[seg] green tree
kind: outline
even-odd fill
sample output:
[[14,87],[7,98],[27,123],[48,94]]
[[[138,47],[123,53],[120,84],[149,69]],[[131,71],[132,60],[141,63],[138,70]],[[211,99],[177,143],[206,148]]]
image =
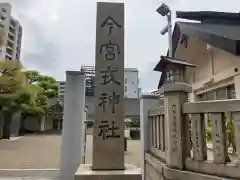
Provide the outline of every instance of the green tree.
[[53,77],[42,75],[37,71],[33,70],[28,70],[30,71],[25,71],[25,72],[27,79],[28,83],[31,84],[39,85],[42,89],[43,90],[43,94],[49,99],[58,97],[59,93],[59,87],[57,82]]
[[1,61],[0,62],[0,109],[2,113],[3,117],[3,133],[2,138],[7,139],[9,139],[10,135],[10,130],[12,117],[13,113],[14,113],[20,109],[25,104],[29,104],[33,103],[33,100],[31,94],[31,90],[25,85],[27,84],[25,80],[26,80],[24,73],[22,72],[22,68],[21,64],[17,61],[13,61],[3,60]]
[[[236,127],[234,119],[230,116],[225,116],[225,128],[226,132],[225,133],[227,138],[226,139],[227,142],[226,143],[228,148],[232,146],[234,154],[235,152],[236,154],[236,147],[235,130],[235,125]],[[212,124],[211,120],[208,120],[208,122],[205,133],[206,133],[207,142],[208,141],[212,141]]]
[[[58,85],[55,79],[51,77],[47,76],[43,76],[36,71],[27,71],[23,72],[21,64],[17,61],[12,61],[4,60],[0,62],[0,109],[3,119],[2,139],[10,139],[10,131],[12,116],[16,111],[21,111],[22,116],[22,120],[29,114],[39,115],[41,116],[45,114],[47,109],[47,106],[49,98],[54,98],[58,96],[59,90]],[[23,124],[21,120],[21,126]]]
[[45,116],[47,112],[48,105],[48,101],[49,99],[58,97],[59,91],[59,87],[55,79],[49,76],[45,76],[41,75],[38,71],[32,70],[27,70],[29,71],[25,71],[26,78],[29,86],[34,95],[33,100],[34,98],[34,104],[25,104],[25,106],[22,111],[21,116],[21,124],[20,131],[23,132],[25,131],[24,126],[25,120],[28,115]]

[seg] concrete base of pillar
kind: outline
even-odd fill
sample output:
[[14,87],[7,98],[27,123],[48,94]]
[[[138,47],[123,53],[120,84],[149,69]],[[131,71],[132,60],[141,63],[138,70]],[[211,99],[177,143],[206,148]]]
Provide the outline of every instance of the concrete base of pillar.
[[108,170],[100,171],[93,171],[91,168],[92,165],[90,164],[81,164],[77,171],[75,175],[75,180],[100,180],[98,179],[105,180],[140,180],[142,179],[141,172],[140,168],[137,168],[136,166],[129,164],[125,164],[125,170],[115,170],[117,171],[112,170],[106,171]]

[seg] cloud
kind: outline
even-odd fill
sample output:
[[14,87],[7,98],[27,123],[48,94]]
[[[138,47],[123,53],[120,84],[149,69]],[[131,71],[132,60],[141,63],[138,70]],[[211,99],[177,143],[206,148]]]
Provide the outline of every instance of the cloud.
[[[13,6],[13,16],[19,19],[23,27],[24,34],[23,39],[23,45],[21,58],[25,66],[31,68],[37,68],[42,72],[50,74],[60,80],[65,78],[65,70],[79,70],[82,64],[93,64],[95,56],[95,46],[96,0],[9,0]],[[126,21],[125,28],[126,39],[125,50],[125,63],[127,67],[137,67],[140,71],[140,85],[145,90],[157,88],[158,80],[161,74],[152,71],[160,58],[160,55],[166,53],[168,45],[166,36],[161,36],[160,31],[166,24],[166,19],[157,14],[155,10],[160,4],[160,0],[121,0],[125,5],[126,12],[125,17]],[[200,1],[194,0],[164,0],[170,6],[174,13],[177,10],[207,10],[230,11],[238,12],[240,3],[236,0],[230,0],[227,2],[216,0],[204,0]]]

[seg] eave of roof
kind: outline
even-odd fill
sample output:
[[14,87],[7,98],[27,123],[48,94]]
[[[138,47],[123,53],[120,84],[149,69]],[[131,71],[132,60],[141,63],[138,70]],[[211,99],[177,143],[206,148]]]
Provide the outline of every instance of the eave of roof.
[[211,24],[183,22],[177,22],[180,28],[181,33],[182,33],[190,37],[193,37],[201,40],[215,47],[217,47],[237,56],[240,56],[240,25],[231,25],[215,24]]
[[161,56],[161,60],[158,63],[154,69],[154,71],[162,72],[158,86],[158,89],[163,85],[165,76],[166,76],[166,71],[164,71],[166,67],[166,64],[177,64],[181,66],[192,67],[196,67],[196,66],[192,64],[187,62],[187,61],[174,58],[166,56]]
[[184,60],[182,60],[170,57],[165,56],[161,56],[161,60],[158,63],[154,69],[154,71],[164,72],[162,71],[164,71],[167,64],[176,64],[182,66],[196,67],[196,66]]
[[195,12],[187,11],[177,11],[176,13],[176,17],[179,18],[183,19],[194,20],[204,22],[210,22],[214,23],[214,22],[219,24],[220,23],[224,23],[230,24],[228,23],[240,24],[240,13],[224,12],[205,11],[193,11]]

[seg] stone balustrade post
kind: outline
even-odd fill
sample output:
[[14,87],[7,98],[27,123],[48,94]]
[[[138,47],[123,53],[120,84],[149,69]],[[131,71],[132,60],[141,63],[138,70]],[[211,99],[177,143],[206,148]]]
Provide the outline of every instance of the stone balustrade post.
[[145,153],[150,147],[149,127],[148,112],[150,109],[157,106],[159,102],[159,97],[155,95],[142,95],[140,99],[140,129],[141,147],[141,157],[140,157],[142,161],[141,163],[142,175],[142,180],[146,179],[145,178]]
[[183,169],[184,165],[185,158],[189,155],[190,151],[189,145],[190,147],[189,138],[190,138],[189,133],[188,119],[184,119],[188,116],[184,116],[182,112],[182,107],[183,103],[187,102],[188,98],[188,93],[191,92],[191,87],[184,83],[176,83],[172,84],[168,83],[170,84],[166,84],[163,86],[164,92],[164,105],[165,109],[166,127],[167,145],[166,149],[167,153],[167,165],[172,168]]

